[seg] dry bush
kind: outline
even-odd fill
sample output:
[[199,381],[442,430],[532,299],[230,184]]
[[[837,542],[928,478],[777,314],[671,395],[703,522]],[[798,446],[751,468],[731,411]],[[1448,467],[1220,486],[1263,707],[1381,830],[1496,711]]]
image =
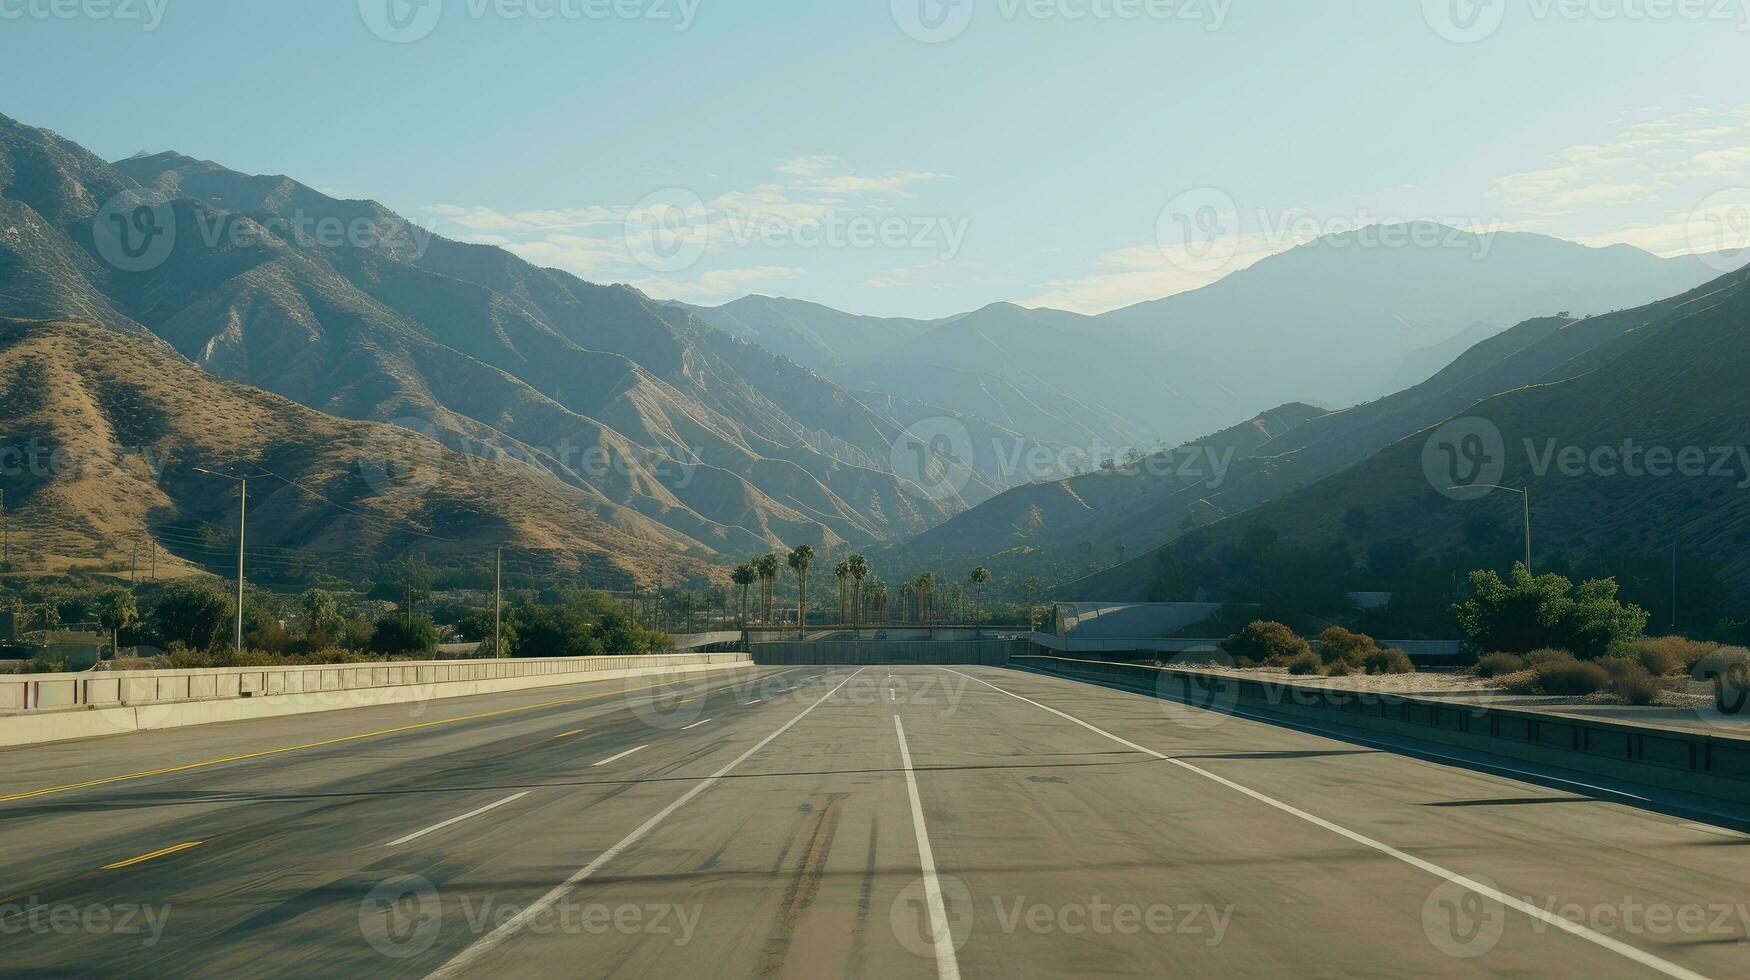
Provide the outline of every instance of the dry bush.
[[1527,670],[1527,661],[1522,657],[1509,653],[1493,653],[1480,658],[1473,669],[1474,674],[1481,678],[1497,678]]

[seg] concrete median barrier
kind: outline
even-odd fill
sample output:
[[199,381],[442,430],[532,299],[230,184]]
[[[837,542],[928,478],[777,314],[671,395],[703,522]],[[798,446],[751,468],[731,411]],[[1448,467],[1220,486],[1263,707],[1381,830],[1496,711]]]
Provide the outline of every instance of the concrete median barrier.
[[752,664],[747,654],[677,654],[549,659],[427,662],[226,668],[0,676],[0,746],[26,745],[143,731],[361,707],[404,704],[647,675],[731,669]]

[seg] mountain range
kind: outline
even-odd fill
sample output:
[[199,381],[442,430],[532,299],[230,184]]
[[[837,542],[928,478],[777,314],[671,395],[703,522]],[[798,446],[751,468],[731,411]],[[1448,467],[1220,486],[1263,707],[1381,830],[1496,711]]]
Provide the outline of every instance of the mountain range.
[[[394,423],[472,457],[522,460],[575,489],[592,527],[613,528],[666,553],[722,564],[730,557],[808,542],[825,552],[930,526],[965,506],[958,496],[922,492],[889,462],[905,426],[811,371],[623,286],[602,286],[529,264],[502,250],[438,237],[370,201],[341,201],[281,176],[252,176],[168,152],[108,163],[52,133],[0,117],[0,314],[22,319],[93,322],[126,333],[156,336],[199,368],[340,418]],[[972,476],[967,491],[987,496],[995,490]]]
[[1750,269],[1731,273],[1671,299],[1601,317],[1534,319],[1475,347],[1427,383],[1375,403],[1322,417],[1289,431],[1237,467],[1222,492],[1151,504],[1164,516],[1209,506],[1227,516],[1189,536],[1062,588],[1067,594],[1114,599],[1162,597],[1163,570],[1263,529],[1285,546],[1327,547],[1338,541],[1359,553],[1381,541],[1406,540],[1429,552],[1458,546],[1475,519],[1519,533],[1521,498],[1512,492],[1454,492],[1442,482],[1475,483],[1445,468],[1466,455],[1459,434],[1474,434],[1500,466],[1482,479],[1531,492],[1536,562],[1614,555],[1679,555],[1680,561],[1707,568],[1738,599],[1750,595],[1750,450],[1750,403],[1738,378],[1750,365]]
[[[1265,259],[1204,288],[1097,316],[999,303],[938,320],[865,317],[794,299],[752,296],[718,307],[693,307],[533,265],[501,248],[447,239],[368,200],[339,200],[282,175],[249,175],[175,153],[144,153],[111,164],[52,133],[0,116],[0,312],[14,369],[8,395],[49,443],[74,440],[74,431],[47,423],[60,409],[126,451],[129,405],[163,419],[195,410],[184,389],[254,424],[216,427],[210,440],[168,423],[136,447],[255,466],[276,451],[278,471],[356,519],[437,537],[443,514],[378,494],[372,474],[486,471],[540,491],[483,498],[480,524],[509,546],[571,554],[630,580],[703,575],[750,554],[806,543],[828,556],[863,547],[900,569],[992,559],[1061,580],[1127,557],[1273,502],[1278,506],[1479,401],[1520,387],[1572,380],[1603,365],[1714,289],[1700,257],[1665,259],[1625,246],[1595,249],[1535,234],[1475,234],[1423,223],[1327,236]],[[120,511],[51,479],[16,487],[6,505],[85,546],[214,520],[216,504],[201,495],[130,485]],[[152,368],[124,376],[83,359],[40,393],[27,390],[47,352],[104,348]],[[354,450],[349,477],[341,458],[287,435],[301,427]],[[317,532],[307,545],[340,554],[348,535]],[[1148,591],[1128,572],[1094,586]],[[363,435],[356,424],[391,426],[406,439]],[[286,518],[282,547],[298,547],[299,519]],[[359,534],[359,547],[382,548],[395,536]],[[272,444],[231,442],[260,429]]]

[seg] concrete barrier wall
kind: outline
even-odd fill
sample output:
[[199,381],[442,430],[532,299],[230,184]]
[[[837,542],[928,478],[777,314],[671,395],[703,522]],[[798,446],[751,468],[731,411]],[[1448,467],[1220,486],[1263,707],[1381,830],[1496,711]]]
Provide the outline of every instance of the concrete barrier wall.
[[751,665],[746,654],[679,654],[663,655],[520,660],[201,669],[74,674],[12,675],[0,679],[0,746],[32,744],[157,729],[352,708],[401,704],[682,671],[716,670]]
[[1692,732],[1554,714],[1517,708],[1399,695],[1336,690],[1180,669],[1046,657],[1016,657],[1011,664],[1071,678],[1100,681],[1215,710],[1239,711],[1271,719],[1388,734],[1536,764],[1629,781],[1639,785],[1750,804],[1750,739],[1724,734]]
[[995,640],[965,640],[958,641],[917,642],[895,641],[754,642],[750,648],[753,662],[766,665],[1006,665],[1012,654],[1024,654],[1028,650],[1025,641]]

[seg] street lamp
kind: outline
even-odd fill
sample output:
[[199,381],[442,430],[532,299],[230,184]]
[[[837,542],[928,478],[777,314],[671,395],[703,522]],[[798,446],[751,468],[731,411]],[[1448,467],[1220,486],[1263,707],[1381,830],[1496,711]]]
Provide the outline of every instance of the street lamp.
[[244,565],[244,548],[248,477],[238,477],[216,472],[198,466],[192,468],[196,472],[238,483],[240,488],[239,539],[237,558],[237,600],[235,630],[235,651],[240,657],[243,651]]
[[1528,573],[1532,572],[1532,541],[1531,518],[1529,506],[1529,485],[1522,489],[1496,485],[1482,485],[1481,484],[1448,488],[1449,492],[1470,489],[1478,489],[1501,490],[1522,495],[1523,501],[1525,552],[1525,565]]

